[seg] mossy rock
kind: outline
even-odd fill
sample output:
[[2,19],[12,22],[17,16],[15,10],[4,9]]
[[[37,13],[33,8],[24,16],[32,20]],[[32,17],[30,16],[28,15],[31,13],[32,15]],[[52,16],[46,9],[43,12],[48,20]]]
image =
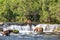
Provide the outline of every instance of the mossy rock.
[[20,32],[17,30],[13,30],[13,33],[17,33],[16,34]]

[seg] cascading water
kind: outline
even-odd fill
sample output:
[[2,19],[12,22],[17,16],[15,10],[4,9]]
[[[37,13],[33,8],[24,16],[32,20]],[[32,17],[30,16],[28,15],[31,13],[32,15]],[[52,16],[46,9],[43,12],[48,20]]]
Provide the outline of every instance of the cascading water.
[[[33,35],[35,34],[31,35],[27,35],[29,36],[25,35],[18,34],[16,35],[4,36],[0,36],[0,40],[60,40],[60,36],[58,35]],[[44,28],[44,32],[52,32],[54,30],[52,29],[56,29],[54,28],[58,26],[59,25],[49,25],[51,24],[47,25],[47,26],[42,24],[41,26],[46,26]],[[18,27],[19,28],[15,28],[13,29],[17,29],[21,31],[22,30],[28,30],[26,28],[22,29],[23,28],[17,25],[13,25],[10,27],[16,26],[14,27]]]
[[43,28],[43,32],[53,32],[58,26],[58,24],[40,24],[35,27],[42,27]]
[[50,24],[45,27],[45,32],[53,32],[56,28],[57,25],[52,25]]

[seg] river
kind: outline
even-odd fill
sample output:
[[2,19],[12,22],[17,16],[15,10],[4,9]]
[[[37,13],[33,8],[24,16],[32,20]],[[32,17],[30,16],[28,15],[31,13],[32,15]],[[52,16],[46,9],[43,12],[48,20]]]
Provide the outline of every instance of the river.
[[5,36],[0,36],[0,40],[60,40],[60,35],[44,35],[46,34],[40,35],[20,35],[19,34],[15,35]]
[[[33,35],[20,35],[20,34],[16,34],[16,35],[10,35],[10,36],[0,36],[0,40],[60,40],[60,35],[46,35],[46,34],[42,34],[42,35],[35,35],[33,34]],[[52,27],[52,26],[51,26]],[[52,29],[53,29],[53,28]]]

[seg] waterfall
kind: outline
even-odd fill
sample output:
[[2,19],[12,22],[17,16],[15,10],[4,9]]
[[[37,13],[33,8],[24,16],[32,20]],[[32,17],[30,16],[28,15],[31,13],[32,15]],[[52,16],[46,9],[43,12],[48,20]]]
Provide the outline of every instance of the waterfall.
[[60,25],[58,24],[39,24],[35,27],[42,27],[43,28],[43,32],[52,32],[59,27],[60,27]]
[[[35,26],[38,27],[42,27],[43,28],[43,32],[52,32],[59,27],[60,29],[60,25],[58,24],[39,24]],[[20,31],[18,32],[23,31],[29,31],[30,29],[28,25],[23,26],[17,25],[12,25],[6,28],[4,24],[4,29],[6,30],[10,29],[14,30],[15,29]]]
[[[48,35],[48,36],[47,35],[37,36],[37,35],[36,36],[33,36],[33,35],[32,36],[30,35],[27,37],[27,36],[23,36],[24,37],[20,36],[20,34],[19,35],[10,35],[10,36],[6,36],[5,38],[4,36],[0,36],[0,40],[60,40],[60,36],[59,37],[55,35],[53,36],[52,35]],[[57,24],[39,24],[38,26],[40,26],[43,27],[44,30],[44,32],[53,32],[54,29],[57,29],[58,27],[60,27],[60,25]],[[18,30],[20,30],[21,33],[21,30],[28,30],[26,29],[26,26],[12,25],[11,26],[8,26]],[[11,29],[7,27],[8,29]],[[14,27],[17,27],[17,28],[14,28]],[[24,28],[23,28],[24,27]],[[23,28],[23,29],[22,29]]]

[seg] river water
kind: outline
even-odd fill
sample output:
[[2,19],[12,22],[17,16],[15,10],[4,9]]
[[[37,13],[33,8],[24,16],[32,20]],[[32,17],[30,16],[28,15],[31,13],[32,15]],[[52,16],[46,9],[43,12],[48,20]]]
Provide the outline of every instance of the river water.
[[[44,34],[40,35],[33,35],[35,34],[31,35],[22,35],[18,34],[16,35],[4,36],[0,36],[0,40],[60,40],[60,35],[48,35]],[[49,28],[52,29],[54,28]],[[51,27],[52,27],[52,26],[51,25]],[[49,30],[49,29],[48,28],[48,30]]]
[[9,36],[0,36],[0,40],[60,40],[60,35],[11,35]]

